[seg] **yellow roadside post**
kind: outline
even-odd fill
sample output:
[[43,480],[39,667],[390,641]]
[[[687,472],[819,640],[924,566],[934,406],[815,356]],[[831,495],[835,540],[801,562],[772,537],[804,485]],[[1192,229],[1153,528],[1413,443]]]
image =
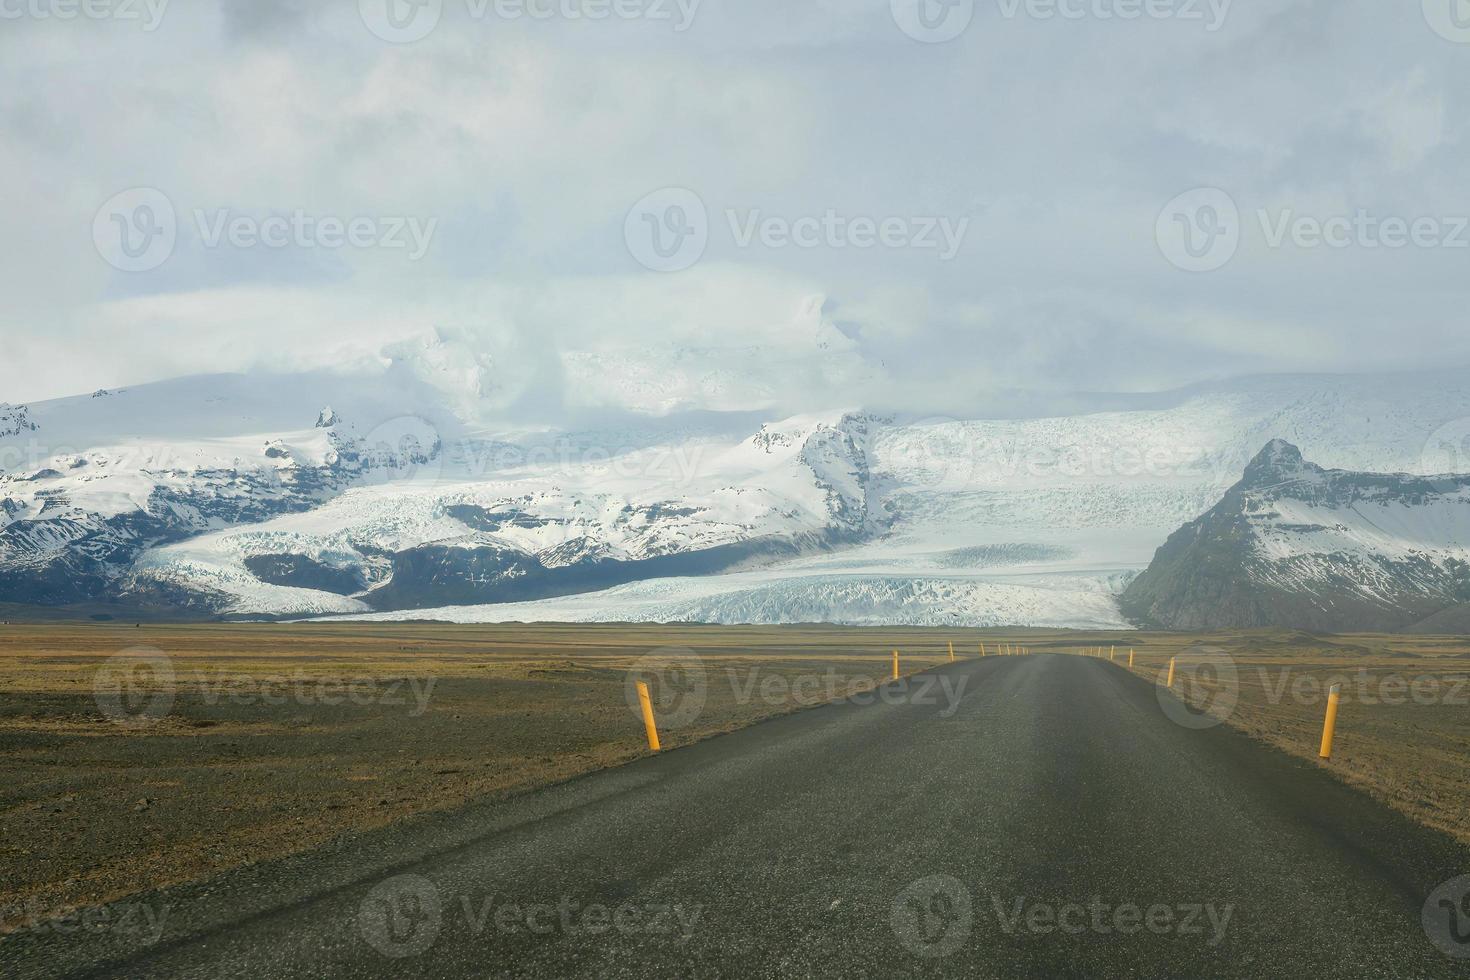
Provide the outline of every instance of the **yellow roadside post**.
[[649,690],[647,684],[640,680],[636,684],[650,750],[656,752],[661,751]]
[[1116,647],[1111,645],[1109,656],[1110,661],[1116,661]]
[[981,658],[986,657],[986,650],[983,641],[979,642],[979,650]]
[[1333,685],[1329,692],[1323,733],[1320,750],[1320,758],[1324,760],[1330,760],[1332,752],[1336,721],[1339,708],[1341,685]]
[[900,656],[898,650],[893,650],[893,662],[892,679],[896,681],[900,678]]
[[1133,669],[1134,663],[1135,654],[1133,649],[1130,649],[1129,654],[1129,659],[1128,663],[1129,669]]
[[1168,671],[1167,687],[1172,688],[1174,682],[1176,662],[1178,658],[1171,658]]
[[953,643],[951,640],[948,644],[949,654],[949,658],[950,662],[956,662],[956,657]]

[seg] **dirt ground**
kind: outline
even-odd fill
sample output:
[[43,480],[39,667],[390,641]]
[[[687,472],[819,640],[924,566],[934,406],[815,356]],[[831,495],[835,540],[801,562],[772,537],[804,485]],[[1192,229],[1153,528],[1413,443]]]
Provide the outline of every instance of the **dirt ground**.
[[[1022,642],[1037,652],[1087,652],[1098,643],[1126,670],[1127,649],[1136,649],[1135,671],[1152,681],[1177,656],[1176,692],[1223,715],[1221,692],[1239,692],[1228,721],[1301,757],[1316,760],[1327,677],[1337,674],[1347,684],[1332,771],[1416,818],[1470,842],[1470,683],[1470,643],[1407,637],[1319,637],[1278,633],[1186,637],[1169,635],[675,626],[193,625],[57,625],[0,627],[0,933],[30,920],[316,847],[418,813],[515,793],[632,759],[648,752],[631,678],[650,680],[665,749],[867,689],[890,674],[892,649],[902,649],[904,674],[947,662],[950,641],[961,658]],[[1400,704],[1394,677],[1409,684]]]

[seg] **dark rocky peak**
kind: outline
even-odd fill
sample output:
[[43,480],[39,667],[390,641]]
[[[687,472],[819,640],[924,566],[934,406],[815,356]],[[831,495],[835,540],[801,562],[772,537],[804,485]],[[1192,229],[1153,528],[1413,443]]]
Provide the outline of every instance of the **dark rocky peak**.
[[1282,439],[1274,439],[1263,448],[1247,467],[1244,474],[1244,483],[1248,486],[1272,486],[1294,479],[1319,469],[1312,464],[1306,462],[1301,452],[1297,447]]

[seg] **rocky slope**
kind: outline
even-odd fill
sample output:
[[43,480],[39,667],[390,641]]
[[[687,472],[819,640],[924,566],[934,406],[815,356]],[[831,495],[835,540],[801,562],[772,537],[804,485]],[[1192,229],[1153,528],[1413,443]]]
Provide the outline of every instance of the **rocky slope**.
[[1149,625],[1182,630],[1229,628],[1286,627],[1324,631],[1394,631],[1437,620],[1448,630],[1464,619],[1460,606],[1470,600],[1470,475],[1432,477],[1328,470],[1306,461],[1297,447],[1278,439],[1265,447],[1216,506],[1169,537],[1147,570],[1133,581],[1120,600],[1124,612]]

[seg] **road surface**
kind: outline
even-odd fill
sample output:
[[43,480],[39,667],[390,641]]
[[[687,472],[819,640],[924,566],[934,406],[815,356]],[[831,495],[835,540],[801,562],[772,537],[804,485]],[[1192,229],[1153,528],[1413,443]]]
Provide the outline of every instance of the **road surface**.
[[1431,944],[1420,914],[1435,886],[1470,871],[1468,850],[1414,824],[1315,769],[1226,729],[1192,730],[1169,720],[1151,684],[1101,660],[1039,655],[961,662],[883,701],[818,708],[516,799],[385,833],[372,843],[243,872],[151,900],[170,909],[163,941],[140,953],[106,938],[54,937],[6,953],[21,975],[53,975],[69,965],[88,975],[125,977],[844,977],[1465,977],[1470,967]]

